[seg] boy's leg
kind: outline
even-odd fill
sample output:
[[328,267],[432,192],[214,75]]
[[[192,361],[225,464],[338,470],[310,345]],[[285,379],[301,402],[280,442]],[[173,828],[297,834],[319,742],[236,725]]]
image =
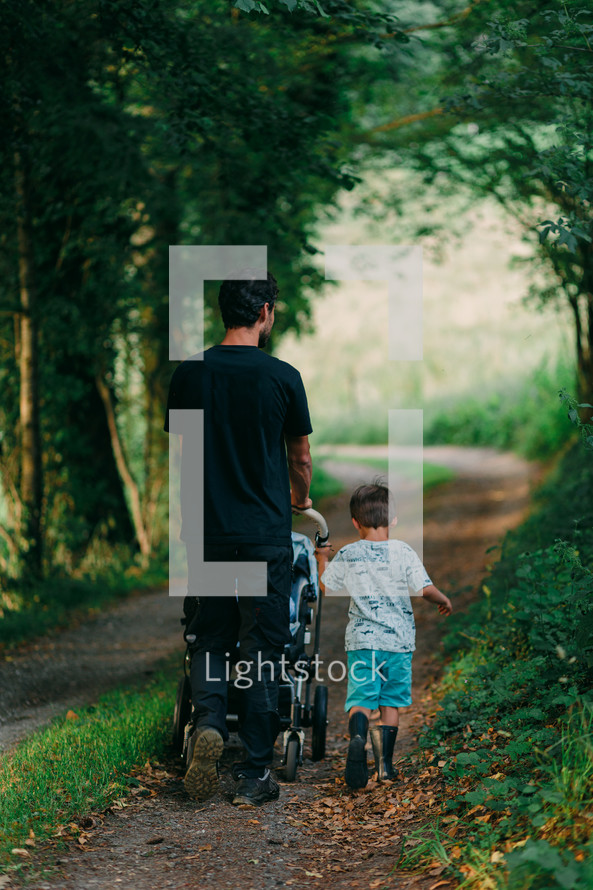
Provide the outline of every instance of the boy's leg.
[[348,652],[348,688],[345,709],[348,713],[350,738],[345,771],[345,780],[349,787],[356,789],[365,787],[368,781],[368,771],[366,749],[369,715],[378,705],[380,683],[373,668],[373,654],[371,650],[356,650]]
[[380,724],[394,727],[398,727],[399,723],[399,709],[395,707],[380,705]]
[[399,719],[399,707],[408,707],[411,703],[411,663],[412,653],[398,653],[378,652],[383,664],[381,669],[385,679],[381,686],[380,703],[381,724],[371,728],[370,734],[378,777],[380,781],[395,779],[398,775],[392,764],[394,747],[397,738]]
[[375,766],[379,781],[392,780],[396,778],[398,773],[392,765],[394,746],[397,738],[399,718],[398,709],[391,707],[380,705],[381,719],[381,724],[371,727],[370,733],[375,761]]
[[349,711],[349,729],[350,737],[345,770],[345,780],[347,785],[355,790],[365,787],[368,781],[368,772],[366,746],[370,709],[356,706]]

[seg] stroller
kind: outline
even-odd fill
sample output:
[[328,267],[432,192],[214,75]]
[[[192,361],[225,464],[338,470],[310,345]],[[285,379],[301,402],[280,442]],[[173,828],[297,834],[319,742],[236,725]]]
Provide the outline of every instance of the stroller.
[[[322,603],[313,544],[307,536],[292,531],[293,561],[293,574],[290,603],[290,625],[291,639],[285,648],[285,670],[279,681],[279,704],[280,726],[283,733],[283,764],[285,781],[295,781],[298,767],[302,763],[306,728],[312,728],[312,760],[317,761],[325,757],[328,698],[328,686],[317,684],[311,701],[316,658],[319,654]],[[172,743],[185,762],[192,721],[191,689],[189,680],[191,657],[188,646],[184,659],[184,673],[178,684],[174,714]],[[239,729],[237,696],[242,692],[234,685],[232,675],[228,688],[227,727],[230,733]],[[315,546],[327,543],[329,535],[327,524],[323,516],[313,509],[295,511],[316,523]],[[313,641],[311,649],[311,629],[314,625]]]

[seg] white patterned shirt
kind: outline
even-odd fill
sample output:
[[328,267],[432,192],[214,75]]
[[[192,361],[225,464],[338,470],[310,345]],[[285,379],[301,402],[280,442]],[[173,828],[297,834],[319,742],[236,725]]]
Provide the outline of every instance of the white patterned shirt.
[[342,548],[328,565],[321,579],[328,594],[350,595],[349,619],[345,636],[345,650],[370,649],[397,652],[410,652],[415,650],[415,627],[410,594],[421,595],[422,589],[432,583],[418,555],[409,545],[400,540],[372,541],[361,539]]

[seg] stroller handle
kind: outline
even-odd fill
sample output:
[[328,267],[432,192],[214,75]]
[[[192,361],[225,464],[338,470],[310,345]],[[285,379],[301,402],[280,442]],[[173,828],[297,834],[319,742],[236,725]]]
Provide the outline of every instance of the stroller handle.
[[307,508],[303,509],[293,506],[292,509],[293,513],[304,516],[312,520],[317,526],[317,531],[315,537],[315,543],[317,547],[324,544],[329,540],[329,532],[327,522],[321,513],[312,508]]

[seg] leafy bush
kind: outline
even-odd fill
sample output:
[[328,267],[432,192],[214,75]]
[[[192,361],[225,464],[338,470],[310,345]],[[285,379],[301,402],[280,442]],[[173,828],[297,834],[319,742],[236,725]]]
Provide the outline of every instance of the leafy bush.
[[428,404],[425,411],[425,444],[443,443],[474,446],[486,446],[515,451],[531,459],[544,459],[556,454],[562,446],[574,436],[574,431],[569,424],[559,422],[558,386],[574,380],[574,369],[562,360],[551,363],[546,359],[535,370],[532,375],[512,385],[455,398],[444,404],[440,402],[437,407]]
[[[426,841],[404,859],[410,865],[436,855],[468,883],[463,886],[532,890],[591,886],[593,809],[593,572],[587,567],[593,555],[593,461],[580,445],[568,452],[537,498],[538,508],[522,527],[505,539],[501,557],[483,587],[483,596],[457,623],[458,630],[445,639],[445,649],[453,658],[445,674],[439,708],[420,740],[429,757],[439,760],[449,793],[445,808],[454,828]],[[465,848],[460,848],[460,827],[465,837]]]

